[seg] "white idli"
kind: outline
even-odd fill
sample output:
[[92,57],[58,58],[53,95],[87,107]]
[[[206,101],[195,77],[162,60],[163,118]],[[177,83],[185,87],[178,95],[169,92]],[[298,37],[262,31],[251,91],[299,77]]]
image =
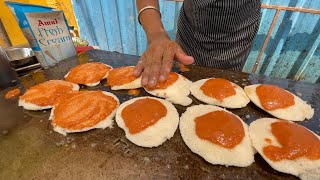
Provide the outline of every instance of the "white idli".
[[[99,112],[94,112],[97,108],[100,112],[101,109],[106,108],[106,106],[102,107],[95,107],[95,105],[100,105],[110,104],[110,100],[101,98],[102,97],[91,96],[95,93],[99,93],[101,91],[82,91],[75,95],[69,94],[65,95],[65,97],[60,97],[66,99],[63,103],[59,102],[60,98],[55,102],[54,106],[51,111],[51,114],[48,120],[52,120],[52,124],[55,131],[63,135],[67,135],[67,133],[83,132],[88,130],[100,128],[100,129],[104,129],[107,127],[111,127],[113,123],[113,117],[115,116],[116,110],[119,105],[119,101],[117,97],[111,93],[103,91],[102,92],[105,97],[111,97],[116,103],[116,105],[111,104],[110,106],[113,108],[110,114],[99,114]],[[58,108],[62,109],[65,108],[67,112],[62,115],[65,119],[62,121],[69,121],[72,117],[77,116],[82,112],[81,108],[85,108],[90,112],[86,112],[85,118],[80,121],[84,121],[86,126],[87,127],[75,128],[79,124],[74,124],[72,128],[62,127],[58,121],[57,123],[55,119],[56,113],[56,109]],[[98,115],[99,120],[97,122],[93,123],[86,122],[91,118]],[[85,93],[86,98],[90,97],[88,102],[82,102],[86,99],[81,99]],[[80,97],[81,103],[75,103],[73,102],[76,98],[78,101]],[[85,107],[89,104],[87,103],[91,103],[89,107]]]
[[95,86],[99,84],[101,80],[105,79],[108,75],[112,67],[106,64],[105,64],[98,62],[90,62],[92,63],[87,63],[78,65],[75,67],[71,68],[71,69],[65,76],[66,81],[68,81],[77,84],[82,84],[88,86]]
[[53,108],[52,107],[55,99],[66,93],[73,91],[78,91],[80,87],[76,84],[61,80],[50,80],[32,87],[25,92],[19,99],[19,106],[21,106],[25,109],[30,110],[41,110]]
[[[320,179],[320,159],[316,160],[311,160],[304,157],[300,157],[296,159],[292,160],[283,159],[279,161],[274,161],[270,159],[264,154],[263,149],[265,146],[272,145],[281,147],[281,146],[271,131],[271,124],[280,120],[272,118],[263,118],[255,121],[250,124],[249,128],[249,132],[252,143],[255,148],[258,152],[269,165],[276,170],[282,172],[291,174],[299,177],[302,179],[308,179],[313,180]],[[320,137],[314,133],[313,133],[319,140]],[[270,139],[270,142],[265,141],[265,139]],[[293,123],[294,122],[286,121],[289,123]]]
[[221,165],[230,166],[246,167],[251,165],[254,161],[254,148],[252,147],[248,132],[248,128],[247,124],[242,121],[239,117],[235,115],[241,122],[245,133],[243,138],[239,144],[232,148],[226,148],[211,142],[207,140],[201,139],[196,133],[196,125],[195,120],[196,118],[214,111],[224,111],[228,113],[233,114],[232,113],[222,108],[216,106],[208,105],[195,105],[187,108],[186,112],[182,114],[179,127],[182,138],[185,143],[190,149],[193,152],[204,158],[207,161],[212,164],[217,164]]
[[247,96],[244,91],[241,87],[234,83],[229,81],[232,85],[234,87],[235,93],[235,94],[231,96],[225,98],[221,101],[215,98],[208,96],[200,89],[204,83],[211,79],[216,79],[214,78],[209,78],[207,79],[203,79],[192,83],[190,90],[192,95],[201,101],[211,105],[215,105],[224,107],[229,108],[241,108],[246,106],[250,101],[250,100]]
[[244,89],[245,92],[254,104],[268,113],[274,116],[275,117],[286,120],[295,121],[302,121],[305,119],[310,119],[313,117],[314,113],[314,109],[308,104],[300,98],[296,96],[290,92],[285,90],[287,92],[293,95],[294,99],[294,105],[284,108],[272,110],[268,110],[264,109],[260,102],[258,95],[257,97],[256,89],[260,84],[256,84],[254,85],[246,86]]
[[179,104],[183,106],[187,106],[191,104],[192,103],[192,99],[187,96],[190,94],[190,86],[193,83],[183,76],[177,73],[172,72],[170,72],[178,75],[178,79],[172,84],[166,88],[164,89],[153,89],[143,88],[147,91],[146,92],[154,96],[155,96],[167,99],[166,100],[175,104]]
[[[125,67],[115,68],[109,72],[110,76],[108,77],[107,78],[107,83],[111,88],[113,90],[135,89],[140,88],[142,87],[141,82],[141,75],[140,77],[136,77],[133,75],[134,67],[135,66],[123,66]],[[119,79],[123,79],[123,78],[127,80],[128,82],[123,83],[119,82]],[[115,82],[110,82],[113,81]]]
[[[133,143],[139,146],[146,147],[155,147],[159,146],[169,139],[173,136],[178,126],[179,122],[179,115],[175,107],[170,103],[164,100],[158,98],[148,97],[138,97],[140,98],[135,98],[125,102],[120,105],[116,113],[116,121],[117,125],[125,131],[126,138]],[[122,116],[122,111],[129,105],[136,102],[137,100],[144,99],[148,99],[146,98],[153,99],[159,101],[163,105],[164,105],[167,110],[166,115],[160,119],[154,124],[150,126],[139,132],[132,134],[130,133],[128,128],[126,125]],[[148,104],[147,106],[141,107],[148,111]],[[139,119],[136,120],[139,121]]]

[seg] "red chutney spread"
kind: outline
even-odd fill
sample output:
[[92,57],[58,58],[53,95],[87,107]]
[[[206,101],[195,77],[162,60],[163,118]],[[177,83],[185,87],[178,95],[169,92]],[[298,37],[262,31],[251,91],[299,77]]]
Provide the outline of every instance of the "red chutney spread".
[[108,72],[112,69],[111,67],[99,62],[91,62],[93,63],[88,63],[79,65],[71,69],[69,73],[66,77],[66,81],[68,81],[77,84],[86,84],[95,83],[101,81]]
[[199,138],[209,141],[225,148],[232,148],[239,144],[242,140],[245,135],[244,129],[242,124],[240,120],[236,116],[221,110],[217,110],[219,111],[214,111],[201,116],[195,118],[196,133]]
[[268,138],[265,138],[265,142],[269,143],[270,145],[272,142],[272,140]]
[[128,91],[128,95],[138,96],[140,94],[140,90],[138,89],[131,89]]
[[114,87],[112,86],[118,86],[126,84],[131,82],[137,79],[137,77],[133,75],[134,67],[129,66],[125,66],[125,67],[116,68],[110,71],[110,72],[107,78],[107,82],[108,86]]
[[166,81],[162,82],[158,82],[154,87],[150,88],[148,86],[147,90],[165,89],[170,86],[178,80],[179,76],[177,73],[171,72],[170,72]]
[[259,99],[262,106],[265,110],[273,110],[282,108],[286,108],[295,104],[294,97],[291,93],[288,92],[283,89],[273,85],[265,84],[261,84],[263,85],[259,85],[256,89],[256,93]]
[[178,66],[181,72],[186,72],[191,70],[188,68],[183,64],[179,63]]
[[279,121],[271,123],[271,131],[277,140],[280,146],[268,145],[263,148],[263,153],[270,159],[274,161],[279,161],[285,159],[289,160],[293,160],[301,157],[305,157],[311,160],[315,160],[320,159],[320,141],[317,136],[316,136],[311,132],[302,126],[297,124],[284,121]]
[[220,101],[221,102],[225,98],[235,95],[236,93],[234,85],[229,81],[225,79],[219,78],[214,78],[207,80],[200,88],[203,92],[204,94],[208,96],[216,99]]
[[140,99],[129,105],[123,109],[121,114],[126,126],[131,134],[139,133],[150,126],[154,125],[157,122],[162,118],[166,116],[167,112],[166,108],[162,103],[157,100],[148,98],[144,98],[146,99]]
[[18,96],[21,92],[19,88],[15,88],[15,89],[8,91],[5,95],[5,99],[10,99]]
[[25,92],[20,98],[26,102],[38,105],[39,106],[44,106],[53,105],[54,101],[59,97],[64,94],[71,92],[73,87],[71,83],[65,81],[59,80],[50,80],[32,87]]
[[54,126],[59,126],[66,129],[77,130],[85,128],[91,127],[97,124],[101,121],[106,119],[115,109],[118,105],[118,103],[113,97],[103,94],[102,91],[82,91],[80,92],[76,91],[71,93],[66,94],[57,99],[57,100],[54,104],[54,117],[53,122]]

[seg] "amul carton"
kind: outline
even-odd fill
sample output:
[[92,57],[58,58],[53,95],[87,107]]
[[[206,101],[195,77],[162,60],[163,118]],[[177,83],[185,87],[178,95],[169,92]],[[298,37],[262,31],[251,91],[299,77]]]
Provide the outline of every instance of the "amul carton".
[[29,43],[42,67],[46,68],[52,66],[56,64],[62,60],[76,55],[76,51],[68,27],[67,22],[64,15],[62,11],[53,9],[53,8],[42,6],[27,4],[5,1],[6,5],[11,9],[17,20],[21,29]]

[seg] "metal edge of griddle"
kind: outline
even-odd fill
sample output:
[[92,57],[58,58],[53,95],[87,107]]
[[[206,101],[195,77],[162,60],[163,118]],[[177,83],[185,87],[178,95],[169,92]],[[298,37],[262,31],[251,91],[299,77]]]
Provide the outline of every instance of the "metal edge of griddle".
[[22,71],[30,70],[34,69],[39,68],[41,67],[40,63],[35,63],[37,64],[34,64],[23,67],[15,69],[15,71],[19,72]]

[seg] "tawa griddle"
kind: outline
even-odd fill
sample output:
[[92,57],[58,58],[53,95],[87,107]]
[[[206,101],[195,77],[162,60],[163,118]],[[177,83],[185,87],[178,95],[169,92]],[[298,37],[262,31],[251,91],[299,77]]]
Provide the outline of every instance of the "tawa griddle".
[[[97,50],[91,50],[66,60],[51,68],[31,73],[20,78],[20,82],[17,86],[1,90],[0,97],[0,179],[135,179],[139,178],[146,179],[296,179],[296,177],[275,171],[256,153],[255,158],[255,163],[248,167],[244,168],[213,165],[207,162],[199,156],[191,152],[184,143],[180,135],[179,128],[175,133],[174,137],[157,148],[141,148],[126,140],[124,131],[114,124],[112,128],[91,130],[87,132],[70,134],[64,136],[53,131],[52,126],[48,120],[50,111],[28,111],[18,106],[18,97],[7,101],[3,98],[5,93],[14,88],[18,87],[24,92],[27,88],[51,79],[63,79],[68,70],[78,64],[94,61],[99,61],[117,67],[136,64],[139,57],[112,52]],[[299,96],[315,108],[315,116],[310,120],[298,123],[320,135],[320,92],[320,85],[264,76],[191,65],[189,71],[182,74],[192,81],[212,77],[219,77],[227,79],[243,87],[247,85],[258,83],[267,83],[274,84],[286,89]],[[247,107],[231,111],[239,116],[248,124],[258,118],[271,116],[258,108],[253,103],[249,103]],[[104,80],[97,87],[89,87],[81,86],[82,90],[102,90],[112,92],[123,102],[135,97],[128,95],[126,91],[111,91]],[[180,115],[185,111],[186,107],[175,105]],[[139,96],[147,96],[146,92],[142,88]],[[203,104],[193,97],[193,104]],[[173,69],[178,72],[178,67]]]

